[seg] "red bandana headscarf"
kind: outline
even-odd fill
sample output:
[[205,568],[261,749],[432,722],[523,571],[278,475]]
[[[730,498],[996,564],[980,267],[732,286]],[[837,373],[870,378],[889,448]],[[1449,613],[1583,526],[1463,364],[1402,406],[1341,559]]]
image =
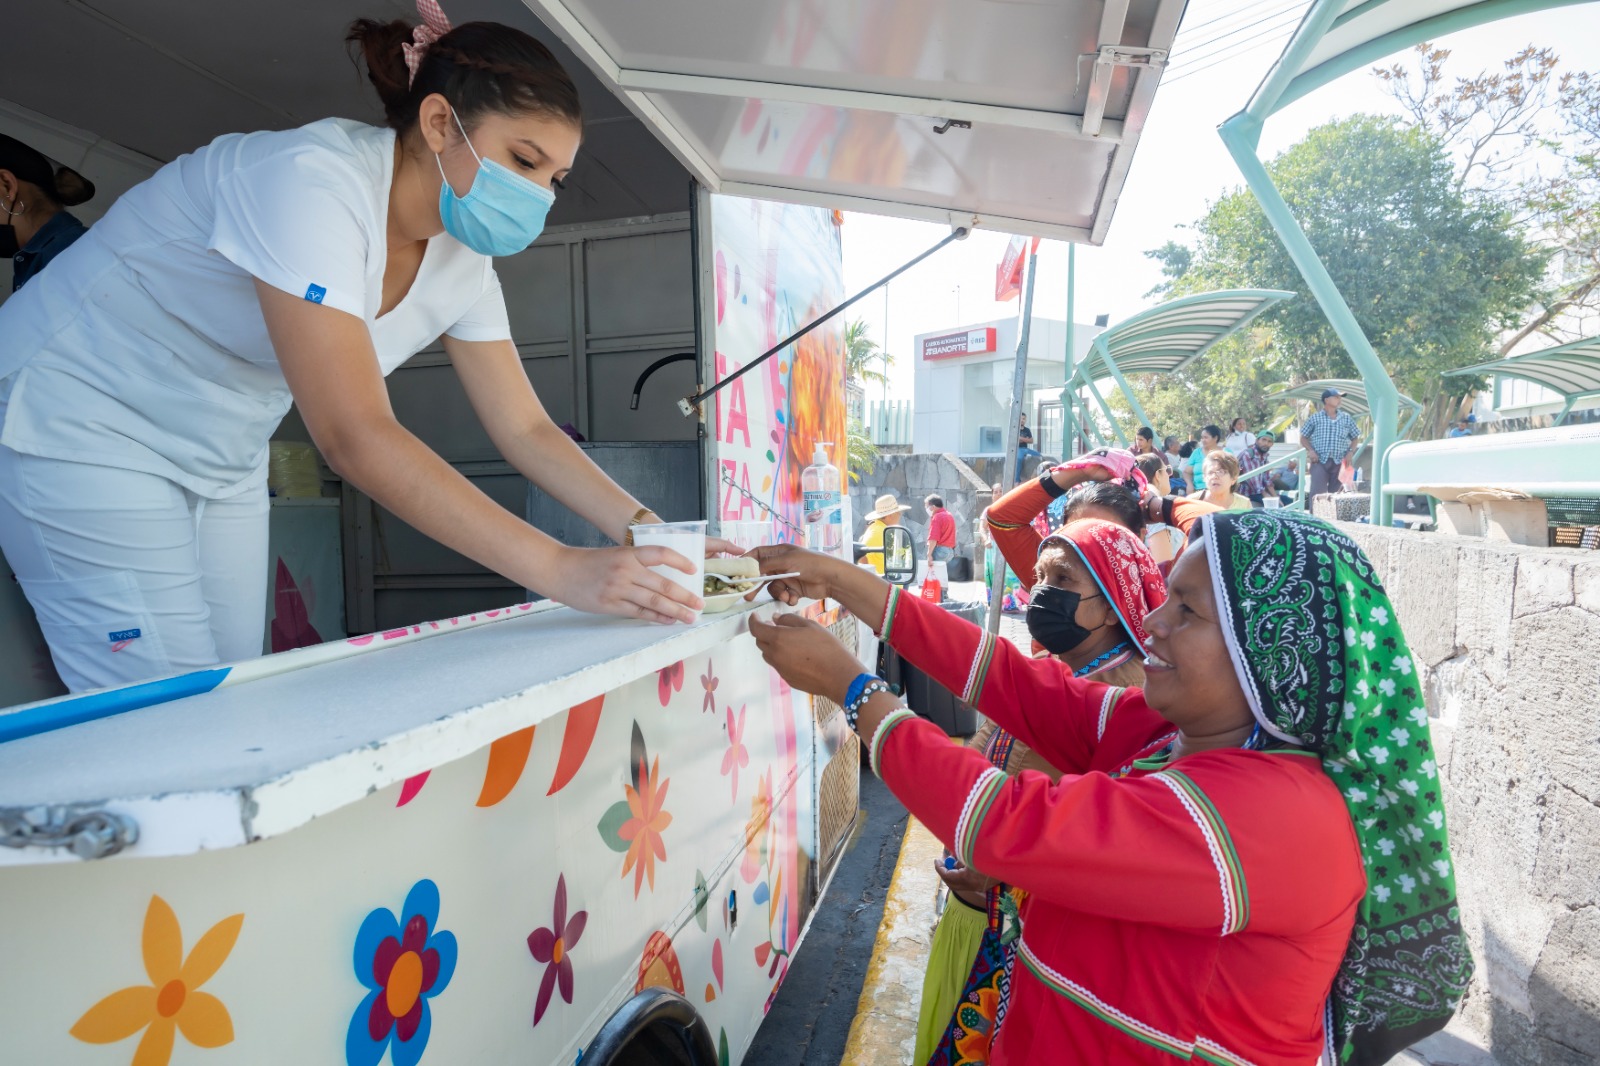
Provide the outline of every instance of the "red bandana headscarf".
[[1166,601],[1166,587],[1157,563],[1140,539],[1124,527],[1100,519],[1078,519],[1060,528],[1041,544],[1064,543],[1071,547],[1087,567],[1142,655],[1148,639],[1144,624],[1146,616]]

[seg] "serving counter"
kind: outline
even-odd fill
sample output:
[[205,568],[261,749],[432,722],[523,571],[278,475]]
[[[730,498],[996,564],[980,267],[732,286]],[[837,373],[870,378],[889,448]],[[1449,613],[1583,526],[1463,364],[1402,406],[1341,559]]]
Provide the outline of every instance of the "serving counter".
[[[52,729],[84,715],[71,699],[0,713],[19,735],[0,747],[0,895],[10,919],[0,929],[9,976],[0,1004],[0,1062],[131,1063],[142,1043],[177,1041],[182,1062],[376,1062],[392,1047],[394,1061],[572,1063],[603,1021],[636,991],[662,985],[688,996],[736,1061],[776,988],[856,813],[857,746],[833,705],[793,692],[763,663],[747,630],[749,608],[671,628],[604,618],[546,605],[526,605],[488,616],[432,623],[261,660],[254,678]],[[53,830],[100,824],[105,846],[73,850],[39,846]],[[855,620],[812,604],[808,610],[853,643]]]

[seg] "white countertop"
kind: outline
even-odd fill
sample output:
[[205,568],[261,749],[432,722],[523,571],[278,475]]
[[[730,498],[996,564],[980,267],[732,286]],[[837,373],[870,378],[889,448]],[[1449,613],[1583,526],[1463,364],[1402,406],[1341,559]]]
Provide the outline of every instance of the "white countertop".
[[[747,632],[748,608],[704,617],[696,626],[663,626],[592,615],[559,608],[364,653],[0,744],[0,807],[92,803],[129,814],[141,824],[141,841],[124,855],[172,854],[235,845],[276,835],[388,785],[480,749],[498,738]],[[50,853],[0,848],[0,864],[47,861]]]

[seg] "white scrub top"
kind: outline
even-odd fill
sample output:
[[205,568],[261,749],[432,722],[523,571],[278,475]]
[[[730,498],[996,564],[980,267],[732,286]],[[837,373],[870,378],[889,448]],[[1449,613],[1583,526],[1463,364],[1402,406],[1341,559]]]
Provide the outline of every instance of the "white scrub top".
[[392,130],[331,118],[295,130],[226,135],[168,165],[121,197],[99,223],[0,308],[0,442],[18,452],[158,474],[204,497],[223,498],[264,483],[268,440],[293,400],[267,333],[253,280],[354,315],[368,323],[383,375],[444,334],[471,342],[511,338],[502,293],[491,261],[444,233],[429,240],[416,280],[401,303],[379,318],[395,135]]

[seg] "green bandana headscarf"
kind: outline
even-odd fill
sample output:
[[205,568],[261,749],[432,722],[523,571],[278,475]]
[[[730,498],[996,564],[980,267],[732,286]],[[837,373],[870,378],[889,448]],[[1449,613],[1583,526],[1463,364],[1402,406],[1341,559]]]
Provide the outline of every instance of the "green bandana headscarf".
[[1330,997],[1326,1061],[1376,1066],[1447,1023],[1464,993],[1473,967],[1462,928],[1427,716],[1412,658],[1382,584],[1357,544],[1328,524],[1299,512],[1258,510],[1209,514],[1202,519],[1202,541],[1210,556],[1212,579],[1226,640],[1255,718],[1273,736],[1316,753],[1345,798],[1360,844],[1369,884]]

